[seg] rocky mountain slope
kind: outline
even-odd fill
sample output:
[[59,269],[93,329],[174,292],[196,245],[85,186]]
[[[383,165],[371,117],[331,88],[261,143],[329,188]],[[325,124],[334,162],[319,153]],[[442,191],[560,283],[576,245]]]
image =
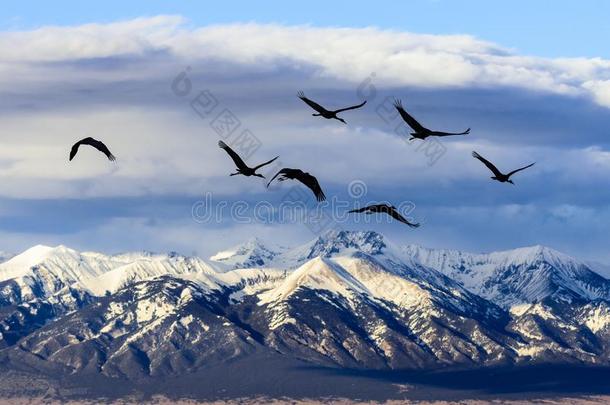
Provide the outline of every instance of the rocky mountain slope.
[[253,356],[280,356],[319,365],[357,369],[432,369],[449,366],[472,367],[529,363],[602,364],[610,363],[610,281],[594,272],[586,264],[550,249],[538,246],[488,254],[477,254],[395,245],[375,232],[331,232],[297,248],[275,248],[255,239],[215,255],[209,260],[170,254],[134,253],[110,256],[97,253],[81,253],[65,247],[34,247],[0,264],[0,355],[5,366],[70,375],[78,374],[133,379],[182,375],[207,367]]

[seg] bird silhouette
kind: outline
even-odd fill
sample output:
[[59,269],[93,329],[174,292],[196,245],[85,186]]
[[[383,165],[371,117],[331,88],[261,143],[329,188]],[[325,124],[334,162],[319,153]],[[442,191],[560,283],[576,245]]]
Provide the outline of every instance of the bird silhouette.
[[528,168],[534,165],[535,163],[530,164],[521,168],[514,170],[506,174],[501,173],[497,168],[497,167],[477,153],[476,151],[472,151],[472,156],[479,160],[493,172],[494,176],[491,177],[491,179],[496,180],[500,182],[506,182],[510,183],[514,185],[513,181],[509,179],[514,174]]
[[336,119],[346,124],[346,122],[344,119],[337,117],[337,113],[349,110],[360,108],[366,104],[366,100],[360,104],[349,107],[336,110],[328,110],[323,107],[315,102],[307,98],[301,90],[297,96],[317,112],[311,115],[316,116],[321,116],[327,119]]
[[237,168],[237,173],[231,173],[230,176],[238,175],[251,176],[255,176],[265,178],[262,174],[256,173],[258,169],[271,163],[276,160],[279,156],[252,168],[248,167],[238,154],[231,148],[225,143],[222,140],[218,142],[218,146],[226,151],[229,156],[231,157]]
[[91,137],[87,137],[79,141],[72,146],[70,153],[69,160],[71,161],[76,155],[81,145],[89,145],[95,148],[101,152],[105,154],[110,161],[115,161],[116,159],[114,155],[110,151],[105,144]]
[[412,137],[409,139],[419,139],[423,140],[431,136],[437,136],[441,137],[446,136],[461,135],[465,135],[470,133],[470,128],[462,132],[458,133],[454,133],[437,131],[433,131],[428,129],[423,126],[404,109],[400,100],[395,100],[394,105],[403,119],[415,132],[410,133]]
[[388,204],[374,204],[361,208],[348,211],[348,213],[364,213],[369,215],[375,213],[382,213],[386,214],[399,221],[409,226],[409,227],[416,228],[421,225],[418,223],[413,223],[409,221],[401,215],[400,215],[395,207]]
[[323,201],[327,199],[319,184],[316,178],[310,174],[299,169],[283,168],[277,173],[272,178],[267,185],[268,188],[275,178],[279,176],[278,181],[284,181],[288,179],[297,180],[309,188],[314,194],[318,202],[319,201]]

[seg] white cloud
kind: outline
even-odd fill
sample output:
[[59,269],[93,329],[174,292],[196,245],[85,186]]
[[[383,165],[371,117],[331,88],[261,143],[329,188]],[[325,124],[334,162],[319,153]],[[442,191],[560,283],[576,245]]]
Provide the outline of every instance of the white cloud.
[[0,34],[0,60],[4,62],[53,62],[76,59],[109,57],[130,54],[142,54],[148,51],[164,49],[166,43],[177,34],[176,30],[184,20],[181,16],[158,16],[149,18],[140,18],[126,21],[104,24],[89,24],[63,27],[55,26],[44,27],[31,31],[9,32]]
[[[390,86],[403,85],[427,87],[470,87],[513,86],[562,94],[588,95],[601,105],[609,106],[610,61],[599,58],[562,58],[552,59],[518,55],[499,46],[467,35],[426,35],[370,28],[322,28],[306,26],[294,26],[247,24],[213,25],[200,28],[189,28],[181,16],[159,16],[105,24],[91,24],[69,27],[44,27],[33,31],[0,33],[0,77],[5,84],[8,75],[23,75],[37,63],[113,57],[129,55],[144,57],[148,54],[166,52],[184,60],[204,59],[226,61],[247,66],[254,71],[269,70],[280,65],[285,66],[314,68],[319,76],[358,83],[372,72],[377,73],[377,83]],[[116,79],[118,72],[104,72]],[[125,69],[122,75],[134,75],[132,71]],[[142,76],[151,71],[140,72]]]
[[[295,239],[304,232],[301,225],[276,227],[260,225],[207,228],[190,220],[189,204],[171,211],[182,220],[163,220],[166,207],[156,197],[166,195],[198,199],[206,191],[214,190],[215,196],[258,199],[263,191],[278,199],[288,187],[266,191],[258,180],[227,176],[234,169],[231,161],[216,145],[219,136],[190,109],[187,96],[181,99],[171,94],[170,83],[179,70],[190,64],[195,91],[208,88],[264,143],[251,160],[258,163],[279,155],[286,166],[302,168],[317,176],[325,189],[345,194],[345,186],[355,179],[367,181],[370,198],[414,199],[426,226],[411,235],[413,242],[426,240],[479,250],[489,224],[495,224],[507,247],[540,242],[541,235],[552,235],[545,240],[556,246],[588,238],[562,236],[580,228],[572,222],[566,231],[564,219],[583,218],[587,227],[607,201],[610,162],[604,130],[605,113],[573,101],[573,97],[589,98],[600,105],[610,107],[610,61],[599,58],[542,58],[521,55],[467,35],[424,35],[368,28],[364,29],[244,24],[191,28],[182,17],[161,16],[106,24],[91,24],[75,27],[44,27],[33,31],[0,33],[0,114],[0,196],[18,199],[119,197],[106,207],[122,204],[120,196],[149,199],[159,223],[129,211],[118,214],[100,212],[102,225],[78,224],[74,233],[57,233],[52,224],[38,227],[25,222],[13,232],[0,230],[0,238],[20,246],[37,243],[101,244],[103,248],[145,248],[207,251],[233,244],[253,234]],[[472,135],[446,140],[447,153],[432,167],[428,167],[428,158],[417,148],[419,141],[409,146],[393,132],[396,122],[386,125],[374,111],[384,96],[399,92],[421,123],[443,130],[473,128]],[[345,114],[348,125],[317,119],[294,95],[301,87],[315,99],[335,105],[356,101],[355,88],[374,71],[378,95],[363,109]],[[469,155],[474,148],[506,171],[536,160],[536,166],[518,175],[515,188],[490,181],[488,170]],[[68,149],[75,140],[89,135],[106,142],[119,160],[112,164],[92,149],[82,149],[75,161],[67,163]],[[528,235],[516,226],[529,227],[539,217],[541,224]],[[513,239],[507,241],[504,228],[514,226]],[[12,212],[1,212],[10,229]],[[580,218],[572,207],[589,208]],[[400,235],[406,234],[401,227],[387,227]],[[542,223],[549,215],[562,221]],[[480,217],[478,228],[466,227]],[[434,209],[444,203],[453,210]],[[495,91],[470,92],[478,87]],[[534,89],[535,97],[521,94]],[[505,91],[504,86],[524,91]],[[427,91],[447,88],[458,91]],[[558,210],[540,210],[547,205]],[[459,245],[470,240],[473,246]],[[210,240],[220,246],[207,246]]]
[[603,106],[610,108],[610,80],[593,80],[587,81],[583,84],[583,87],[590,91],[594,98],[597,103]]

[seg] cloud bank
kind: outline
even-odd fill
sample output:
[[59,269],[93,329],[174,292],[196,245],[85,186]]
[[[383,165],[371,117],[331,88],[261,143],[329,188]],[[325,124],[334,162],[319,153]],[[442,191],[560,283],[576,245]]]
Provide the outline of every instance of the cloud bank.
[[[36,243],[63,243],[86,249],[119,250],[141,248],[192,251],[207,254],[220,247],[203,242],[215,234],[217,244],[232,245],[254,233],[291,239],[312,237],[302,225],[235,224],[229,219],[220,224],[199,224],[191,219],[191,205],[213,190],[216,200],[255,202],[263,198],[277,204],[288,188],[265,189],[259,181],[227,176],[233,169],[228,157],[215,146],[219,136],[210,125],[215,115],[226,107],[239,118],[241,130],[250,130],[263,145],[247,161],[256,164],[278,155],[285,166],[302,168],[316,175],[328,194],[348,199],[346,185],[357,178],[368,185],[367,199],[416,202],[416,214],[426,225],[408,236],[401,227],[384,225],[377,229],[405,242],[473,250],[502,249],[541,242],[583,257],[608,260],[607,234],[601,225],[608,216],[610,188],[610,61],[599,58],[543,58],[525,55],[467,35],[425,35],[387,30],[246,24],[194,27],[180,16],[160,16],[111,23],[64,27],[44,27],[33,31],[0,33],[0,87],[6,96],[0,102],[0,235],[7,249],[14,250]],[[416,143],[408,143],[396,133],[397,122],[385,120],[380,112],[386,99],[399,96],[423,124],[443,130],[473,128],[471,136],[444,141],[445,154],[432,165]],[[364,95],[370,101],[364,109],[345,114],[347,127],[311,117],[311,111],[294,96],[299,89],[329,107],[352,104]],[[488,171],[469,155],[474,149],[507,170],[535,161],[537,165],[516,177],[514,189],[490,182]],[[111,165],[94,151],[83,149],[72,163],[66,160],[70,145],[86,135],[104,140],[119,160]],[[214,114],[203,118],[190,106],[194,97],[205,89],[219,102]],[[185,68],[192,88],[184,97],[173,93],[172,82]]]
[[[389,86],[447,87],[474,87],[509,86],[555,93],[587,96],[606,107],[610,107],[610,61],[599,58],[564,58],[552,59],[520,55],[502,47],[467,35],[425,35],[370,28],[317,28],[306,26],[261,25],[252,23],[210,26],[201,28],[189,27],[186,20],[179,16],[159,16],[106,24],[90,24],[73,27],[44,27],[33,31],[4,33],[0,35],[0,60],[3,71],[17,73],[27,64],[44,64],[91,59],[130,57],[145,57],[158,54],[167,54],[186,60],[210,60],[237,63],[262,71],[284,66],[312,68],[318,76],[358,83],[372,72],[377,73],[379,82]],[[129,70],[110,75],[129,75]]]

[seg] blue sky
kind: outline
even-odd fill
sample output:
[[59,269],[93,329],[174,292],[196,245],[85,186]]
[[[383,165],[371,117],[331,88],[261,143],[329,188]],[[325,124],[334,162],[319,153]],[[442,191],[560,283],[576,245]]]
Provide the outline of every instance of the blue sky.
[[5,29],[29,29],[45,25],[72,25],[97,22],[107,22],[163,14],[176,14],[185,16],[194,26],[253,21],[262,23],[307,24],[322,26],[364,27],[370,26],[422,33],[441,34],[470,34],[517,50],[521,53],[542,56],[589,56],[610,57],[610,48],[607,43],[610,33],[607,17],[610,13],[610,3],[604,0],[508,1],[469,0],[455,1],[442,0],[376,1],[335,1],[313,0],[305,2],[267,1],[254,2],[246,1],[203,2],[182,0],[172,1],[150,0],[87,2],[72,0],[59,0],[54,2],[38,1],[6,2],[0,10],[0,26]]
[[[4,95],[0,103],[0,250],[18,251],[39,243],[110,252],[143,249],[208,255],[253,236],[286,244],[299,243],[316,236],[302,224],[259,221],[243,223],[226,214],[221,221],[201,222],[192,217],[192,209],[211,192],[215,203],[246,203],[251,211],[261,200],[276,208],[291,189],[289,183],[266,190],[258,180],[228,176],[233,168],[227,156],[216,146],[219,136],[210,123],[219,110],[229,109],[241,122],[238,132],[249,129],[262,144],[248,160],[254,164],[279,155],[283,166],[302,168],[318,177],[327,195],[351,203],[382,201],[415,205],[412,217],[424,225],[415,231],[395,223],[364,224],[350,219],[343,228],[379,230],[397,242],[487,252],[543,243],[578,257],[610,262],[607,227],[610,217],[610,57],[606,43],[610,5],[604,2],[454,2],[434,1],[355,3],[317,2],[295,5],[284,2],[197,4],[193,2],[106,2],[102,5],[67,2],[12,3],[0,9],[0,88]],[[470,136],[443,140],[444,154],[432,165],[418,142],[408,143],[397,132],[398,122],[383,115],[384,101],[398,97],[424,125],[443,130],[473,129]],[[309,109],[296,96],[298,89],[326,106],[350,105],[367,98],[365,109],[343,113],[348,125],[312,117]],[[514,186],[490,181],[488,170],[470,156],[474,149],[507,171],[535,161],[537,165],[516,176]],[[118,159],[115,164],[84,148],[73,162],[66,161],[70,144],[87,135],[106,141]],[[190,105],[202,90],[212,94],[219,107],[210,116],[200,117]],[[180,96],[172,93],[172,83],[188,65],[189,94]],[[359,199],[350,195],[348,185],[355,181],[366,185],[366,194]]]

